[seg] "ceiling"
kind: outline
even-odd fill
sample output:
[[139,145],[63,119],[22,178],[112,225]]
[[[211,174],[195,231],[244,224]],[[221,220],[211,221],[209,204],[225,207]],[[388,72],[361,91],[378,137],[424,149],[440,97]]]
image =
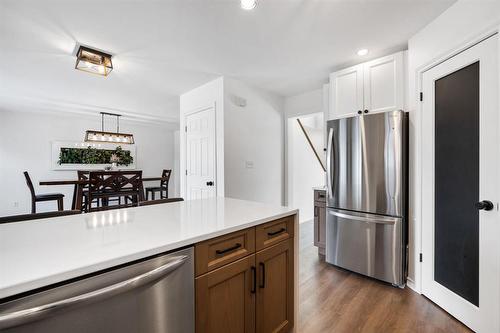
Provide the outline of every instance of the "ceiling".
[[[329,1],[259,0],[254,11],[245,11],[240,8],[238,0],[103,0],[97,1],[1,0],[0,8],[0,98],[38,101],[33,104],[60,105],[70,108],[115,110],[126,114],[167,121],[178,121],[178,95],[221,75],[232,77],[283,96],[288,96],[318,88],[327,81],[328,73],[337,68],[406,48],[408,39],[452,4],[455,0],[345,0]],[[75,58],[75,46],[77,42],[113,53],[114,71],[106,78],[74,70]],[[371,51],[365,59],[355,55],[359,48],[367,48]]]

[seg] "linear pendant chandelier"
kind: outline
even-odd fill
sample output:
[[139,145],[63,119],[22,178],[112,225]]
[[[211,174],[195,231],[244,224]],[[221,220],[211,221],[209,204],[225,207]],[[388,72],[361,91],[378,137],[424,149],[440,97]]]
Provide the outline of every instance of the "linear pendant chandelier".
[[[132,134],[120,133],[119,130],[119,120],[120,114],[109,113],[105,112],[100,112],[101,116],[101,131],[91,130],[87,130],[85,136],[85,142],[104,142],[126,144],[134,144],[134,138]],[[117,124],[117,128],[116,132],[108,132],[104,131],[104,115],[116,117]]]

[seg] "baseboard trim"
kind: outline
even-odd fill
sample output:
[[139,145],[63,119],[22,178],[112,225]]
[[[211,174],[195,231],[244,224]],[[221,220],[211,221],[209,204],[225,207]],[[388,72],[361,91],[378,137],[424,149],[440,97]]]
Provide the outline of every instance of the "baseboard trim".
[[411,278],[407,278],[407,282],[406,285],[411,289],[416,292],[420,294],[421,293],[417,290],[416,285],[416,284]]

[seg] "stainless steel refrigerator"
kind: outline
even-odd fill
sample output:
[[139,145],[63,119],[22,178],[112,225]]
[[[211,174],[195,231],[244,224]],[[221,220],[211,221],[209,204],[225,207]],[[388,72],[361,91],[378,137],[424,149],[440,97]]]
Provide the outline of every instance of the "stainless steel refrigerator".
[[326,261],[337,266],[400,286],[404,286],[406,279],[407,246],[408,156],[408,115],[401,110],[375,114],[363,114],[359,116],[327,121],[327,209],[326,232]]

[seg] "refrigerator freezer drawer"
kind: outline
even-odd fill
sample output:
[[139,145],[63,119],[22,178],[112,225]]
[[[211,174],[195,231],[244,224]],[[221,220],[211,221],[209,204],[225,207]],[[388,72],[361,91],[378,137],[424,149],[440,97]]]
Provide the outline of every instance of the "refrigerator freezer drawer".
[[384,216],[327,208],[326,235],[326,261],[337,266],[368,276],[400,286],[404,285],[404,264],[403,229],[403,218]]

